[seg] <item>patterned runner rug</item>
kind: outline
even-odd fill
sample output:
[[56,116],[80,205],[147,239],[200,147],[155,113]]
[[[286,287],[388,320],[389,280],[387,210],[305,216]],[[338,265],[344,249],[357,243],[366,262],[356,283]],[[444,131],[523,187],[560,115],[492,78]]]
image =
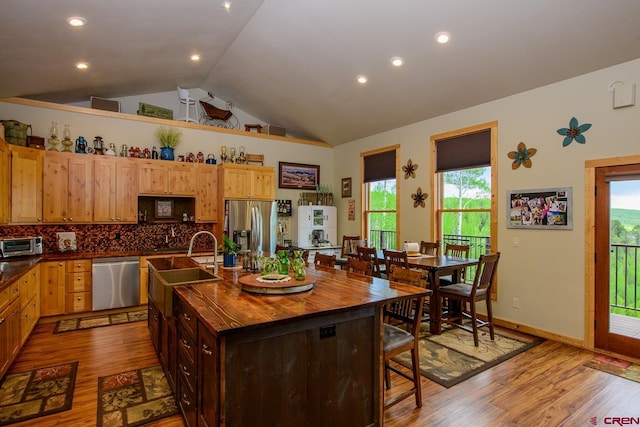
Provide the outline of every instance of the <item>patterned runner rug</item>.
[[[489,332],[482,330],[479,335],[479,346],[475,347],[473,341],[473,334],[457,328],[452,328],[439,335],[427,334],[419,339],[420,349],[420,369],[423,376],[447,388],[451,387],[479,373],[535,346],[545,341],[536,337],[523,341],[500,334],[496,330],[494,342],[490,339]],[[406,352],[393,359],[407,367],[411,366],[410,352]]]
[[92,315],[85,317],[63,320],[58,321],[53,332],[54,334],[98,327],[115,325],[125,323],[147,320],[148,314],[148,310],[137,310],[114,314]]
[[0,386],[0,426],[6,425],[42,416],[69,410],[72,404],[78,361],[66,364],[36,369],[31,371],[6,375]]
[[129,371],[98,378],[98,399],[97,426],[102,427],[118,426],[125,427],[139,426],[163,418],[177,414],[178,408],[162,369],[159,365],[151,367]]
[[591,360],[584,363],[584,366],[599,370],[633,381],[640,383],[640,365],[612,357],[603,355],[597,355]]

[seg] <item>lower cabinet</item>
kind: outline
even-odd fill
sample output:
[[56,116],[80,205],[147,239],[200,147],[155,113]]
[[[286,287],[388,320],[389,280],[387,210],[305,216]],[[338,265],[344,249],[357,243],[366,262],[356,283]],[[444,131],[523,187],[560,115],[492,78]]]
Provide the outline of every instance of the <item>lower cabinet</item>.
[[4,376],[19,350],[21,345],[20,328],[20,310],[19,283],[15,282],[0,293],[0,379]]
[[84,260],[54,261],[41,263],[40,307],[42,316],[50,316],[91,311],[92,307],[92,294],[91,290],[92,280],[91,274],[92,262],[89,258]]
[[40,275],[40,266],[36,265],[9,286],[0,292],[0,379],[7,371],[39,319],[40,315],[40,301],[39,297]]
[[[148,326],[154,347],[164,371],[167,380],[172,391],[176,393],[176,371],[177,367],[176,332],[176,319],[172,316],[164,316],[158,308],[153,298],[148,298]],[[153,274],[150,274],[148,279],[153,281]]]
[[174,312],[177,322],[177,350],[178,360],[176,400],[189,427],[216,426],[221,424],[235,426],[282,425],[285,419],[287,425],[321,426],[335,424],[332,420],[340,420],[341,425],[375,425],[377,418],[377,389],[375,383],[375,372],[379,367],[375,356],[376,321],[375,308],[366,308],[347,313],[333,314],[250,330],[226,331],[224,335],[216,335],[208,324],[197,319],[193,308],[180,298],[174,296]]

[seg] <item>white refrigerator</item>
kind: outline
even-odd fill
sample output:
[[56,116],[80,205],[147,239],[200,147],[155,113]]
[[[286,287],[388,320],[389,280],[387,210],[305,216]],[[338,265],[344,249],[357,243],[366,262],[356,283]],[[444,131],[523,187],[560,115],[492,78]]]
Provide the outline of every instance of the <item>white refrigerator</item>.
[[294,246],[298,246],[304,248],[316,246],[333,246],[337,245],[337,208],[334,206],[312,205],[295,207],[292,213],[292,224],[294,231],[292,238]]

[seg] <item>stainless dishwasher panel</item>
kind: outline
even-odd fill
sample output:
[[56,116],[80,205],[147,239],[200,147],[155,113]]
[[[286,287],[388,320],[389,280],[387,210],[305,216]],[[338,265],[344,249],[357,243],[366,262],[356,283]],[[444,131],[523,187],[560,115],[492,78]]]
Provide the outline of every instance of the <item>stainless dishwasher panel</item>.
[[106,309],[124,307],[139,305],[139,257],[118,257],[116,258],[98,258],[93,260],[92,277],[92,307],[93,311]]

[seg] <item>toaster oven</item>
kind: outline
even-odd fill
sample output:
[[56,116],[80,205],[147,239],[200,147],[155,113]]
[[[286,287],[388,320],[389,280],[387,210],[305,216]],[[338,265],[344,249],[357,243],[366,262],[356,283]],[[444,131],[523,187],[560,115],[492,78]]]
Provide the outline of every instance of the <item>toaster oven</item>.
[[36,237],[4,238],[0,242],[0,251],[3,258],[18,256],[25,256],[42,254],[42,236],[38,236]]

